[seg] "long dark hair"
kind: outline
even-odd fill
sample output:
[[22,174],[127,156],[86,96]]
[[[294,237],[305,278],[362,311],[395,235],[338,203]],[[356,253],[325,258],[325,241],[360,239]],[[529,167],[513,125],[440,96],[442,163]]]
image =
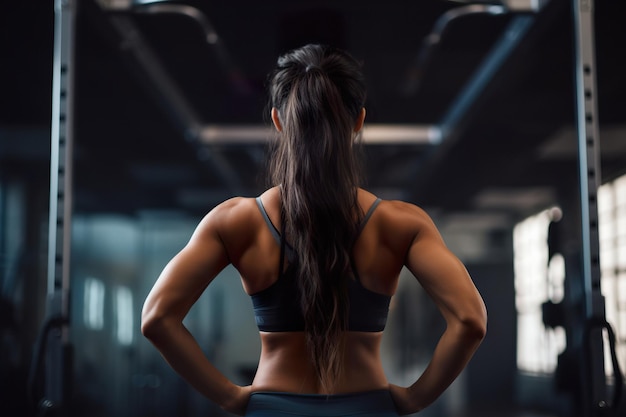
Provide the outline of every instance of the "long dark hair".
[[343,51],[323,45],[307,45],[279,57],[277,67],[269,79],[270,106],[277,109],[282,128],[270,162],[271,179],[274,185],[280,185],[281,211],[284,234],[297,253],[296,271],[309,353],[323,388],[331,393],[341,369],[341,334],[346,329],[348,312],[347,281],[351,276],[351,252],[362,216],[357,196],[360,177],[358,157],[353,148],[355,125],[365,104],[366,90],[360,63]]

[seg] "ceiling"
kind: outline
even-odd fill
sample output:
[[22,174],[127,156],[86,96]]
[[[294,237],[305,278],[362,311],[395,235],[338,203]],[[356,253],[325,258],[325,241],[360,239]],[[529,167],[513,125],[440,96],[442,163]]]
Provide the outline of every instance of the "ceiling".
[[[264,80],[280,53],[308,42],[327,43],[347,49],[363,62],[368,84],[368,118],[365,133],[366,187],[383,197],[404,199],[425,207],[433,215],[445,234],[472,257],[479,257],[486,251],[465,244],[467,236],[483,239],[485,249],[498,246],[515,221],[575,193],[577,177],[572,20],[571,0],[552,0],[538,13],[473,14],[449,21],[439,43],[425,50],[424,43],[440,18],[466,5],[457,1],[431,0],[341,1],[233,0],[166,2],[150,6],[124,7],[124,1],[81,0],[78,7],[75,84],[75,207],[77,211],[138,213],[181,212],[198,216],[226,198],[239,194],[252,196],[262,191],[267,133]],[[44,180],[48,168],[53,24],[52,0],[11,1],[0,15],[1,45],[7,59],[0,67],[0,159],[2,175],[37,175]],[[624,2],[596,1],[596,35],[598,98],[603,175],[605,180],[626,172],[626,31]],[[180,5],[193,7],[182,11],[199,13],[195,19],[181,13]],[[162,6],[178,5],[177,13]]]

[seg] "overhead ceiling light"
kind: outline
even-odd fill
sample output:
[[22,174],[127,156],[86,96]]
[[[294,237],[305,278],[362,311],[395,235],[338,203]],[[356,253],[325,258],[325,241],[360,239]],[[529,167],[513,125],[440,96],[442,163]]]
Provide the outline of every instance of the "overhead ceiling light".
[[506,7],[510,12],[537,12],[542,9],[549,0],[448,0],[453,2],[466,4],[479,5],[501,5]]
[[513,187],[509,188],[487,188],[476,195],[474,200],[475,207],[482,209],[505,209],[520,212],[524,212],[538,208],[544,208],[551,205],[556,201],[556,197],[552,188],[548,187]]
[[97,0],[97,1],[103,9],[120,11],[132,9],[133,7],[147,5],[157,3],[162,3],[170,1],[168,0]]
[[[362,135],[363,144],[412,144],[435,145],[441,143],[441,133],[439,127],[435,125],[405,124],[369,124],[364,127]],[[206,125],[201,127],[197,136],[201,144],[237,144],[262,143],[272,140],[275,135],[272,128],[261,125]]]

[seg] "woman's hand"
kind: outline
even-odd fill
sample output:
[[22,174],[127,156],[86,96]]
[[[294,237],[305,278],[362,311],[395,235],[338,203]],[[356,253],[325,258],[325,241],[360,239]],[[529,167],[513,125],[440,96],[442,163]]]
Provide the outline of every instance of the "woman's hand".
[[399,415],[405,415],[415,413],[421,409],[415,405],[410,395],[408,388],[401,387],[393,384],[389,384],[389,390],[396,407],[396,409]]
[[247,407],[252,390],[252,385],[246,386],[237,386],[235,392],[233,396],[228,402],[223,404],[222,407],[225,411],[238,415],[245,415]]

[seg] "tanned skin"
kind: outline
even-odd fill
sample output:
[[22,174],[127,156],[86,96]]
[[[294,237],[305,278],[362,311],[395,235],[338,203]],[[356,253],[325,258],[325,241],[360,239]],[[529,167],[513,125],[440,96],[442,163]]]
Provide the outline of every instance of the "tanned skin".
[[[165,267],[146,300],[142,314],[142,332],[153,343],[173,369],[197,390],[229,412],[244,415],[250,393],[256,391],[273,391],[324,394],[308,356],[303,332],[260,332],[261,353],[257,372],[252,385],[242,387],[231,382],[207,360],[198,344],[183,324],[184,317],[208,285],[227,265],[232,264],[239,271],[244,290],[251,295],[270,286],[278,279],[279,249],[253,198],[234,198],[215,207],[199,224],[188,243]],[[430,217],[415,205],[397,201],[382,201],[357,240],[353,252],[353,258],[362,283],[369,290],[387,295],[395,294],[401,269],[407,267],[434,301],[446,321],[447,326],[424,373],[410,387],[402,387],[388,383],[381,364],[380,351],[382,332],[346,332],[343,341],[345,354],[343,370],[332,394],[360,392],[379,389],[389,389],[400,414],[414,413],[432,403],[451,383],[465,367],[486,334],[486,310],[482,299],[463,265],[448,249]],[[275,225],[280,225],[279,189],[272,187],[261,196],[269,216]],[[357,198],[364,214],[377,197],[360,188]]]

